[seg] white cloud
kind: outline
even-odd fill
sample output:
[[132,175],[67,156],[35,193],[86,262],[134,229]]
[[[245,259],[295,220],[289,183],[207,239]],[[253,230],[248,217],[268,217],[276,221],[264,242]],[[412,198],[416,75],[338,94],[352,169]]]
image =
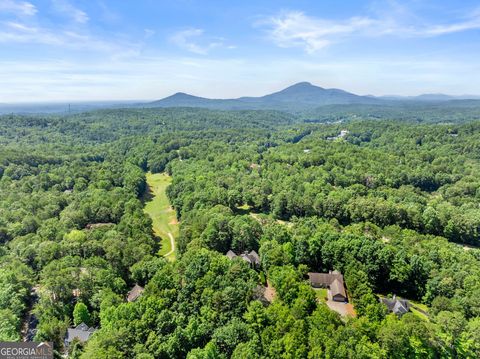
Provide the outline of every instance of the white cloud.
[[[62,55],[67,55],[69,51],[82,51],[82,56],[98,55],[110,58],[123,58],[138,55],[143,45],[140,39],[129,40],[127,36],[120,33],[116,34],[111,34],[107,37],[101,35],[86,24],[89,19],[88,15],[65,0],[50,0],[55,11],[74,21],[45,21],[46,17],[44,12],[43,16],[34,16],[26,18],[19,13],[35,15],[37,9],[29,3],[0,0],[0,10],[10,11],[5,20],[0,20],[0,44],[15,44],[40,45],[57,48],[56,50],[66,51]],[[146,30],[145,35],[147,37],[153,34],[150,30]],[[15,16],[10,16],[15,9]]]
[[333,20],[309,16],[300,11],[288,11],[267,18],[255,25],[267,26],[269,36],[278,47],[302,47],[308,53],[314,53],[332,44],[348,38],[374,37],[385,36],[412,37],[432,37],[471,30],[480,29],[480,10],[469,16],[448,24],[427,24],[420,19],[402,19],[406,9],[394,7],[389,16],[364,17],[354,17],[344,20]]
[[0,29],[0,43],[38,43],[52,45],[60,45],[64,43],[61,39],[58,33],[54,33],[47,31],[43,31],[42,29],[32,26],[27,25],[19,22],[10,21],[8,22],[4,22],[2,27]]
[[53,7],[56,11],[65,15],[69,17],[77,23],[83,24],[88,22],[89,18],[86,12],[80,9],[76,8],[73,4],[66,0],[52,0]]
[[19,16],[34,16],[37,12],[37,8],[32,3],[24,1],[2,0],[0,0],[0,13],[4,12],[7,13],[12,13]]
[[66,50],[80,50],[85,52],[85,56],[89,51],[95,53],[106,54],[113,58],[126,57],[138,54],[141,46],[139,43],[134,43],[114,38],[106,39],[90,34],[88,31],[79,32],[66,29],[58,29],[32,25],[25,23],[14,21],[8,21],[4,22],[0,22],[0,43],[10,43],[33,44],[53,46],[59,47]]
[[204,33],[204,29],[192,28],[190,29],[183,30],[176,33],[170,37],[170,41],[179,47],[190,52],[198,54],[205,55],[211,50],[224,45],[222,39],[215,39],[212,41],[200,41],[201,37]]
[[429,28],[424,29],[425,36],[436,36],[465,31],[471,30],[480,29],[480,14],[476,14],[476,15],[462,22],[444,25],[439,25],[433,26]]
[[336,38],[352,34],[359,31],[364,30],[371,26],[374,21],[368,18],[360,17],[355,17],[343,22],[337,22],[329,20],[310,17],[299,11],[291,11],[269,18],[265,23],[271,26],[270,36],[278,46],[282,47],[303,46],[308,53],[315,52],[331,44]]

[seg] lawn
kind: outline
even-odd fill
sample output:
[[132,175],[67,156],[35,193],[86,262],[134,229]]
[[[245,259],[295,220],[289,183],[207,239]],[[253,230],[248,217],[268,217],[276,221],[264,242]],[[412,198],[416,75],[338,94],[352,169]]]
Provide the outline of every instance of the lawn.
[[318,302],[326,302],[327,300],[327,296],[328,296],[326,288],[313,288],[314,292],[315,290],[316,297]]
[[426,312],[428,312],[429,309],[428,306],[424,304],[414,300],[409,300],[411,304],[420,309]]
[[424,313],[423,313],[417,310],[413,307],[410,307],[410,311],[415,315],[421,319],[428,321],[429,321],[428,315],[427,317]]
[[148,187],[147,192],[144,197],[145,204],[144,211],[146,213],[151,217],[153,224],[153,229],[154,233],[161,241],[161,248],[158,254],[162,255],[171,260],[175,259],[175,239],[178,235],[179,228],[176,218],[176,213],[172,208],[166,194],[166,189],[171,182],[171,177],[164,173],[156,173],[158,174],[147,173],[146,179]]
[[417,308],[427,313],[428,313],[429,309],[427,305],[424,304],[417,301],[411,300],[409,300],[411,305],[410,310],[411,312],[422,319],[427,320],[428,322],[429,319],[427,315],[418,310],[417,309]]

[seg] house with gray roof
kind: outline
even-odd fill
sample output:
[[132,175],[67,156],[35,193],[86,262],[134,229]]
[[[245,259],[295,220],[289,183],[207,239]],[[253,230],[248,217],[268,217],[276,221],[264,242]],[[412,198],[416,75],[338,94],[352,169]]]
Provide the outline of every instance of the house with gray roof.
[[231,250],[229,250],[226,254],[227,257],[231,260],[232,260],[237,257],[241,258],[254,268],[256,268],[260,267],[261,261],[259,256],[257,252],[253,250],[249,252],[247,251],[239,255],[237,255]]
[[398,316],[402,316],[410,310],[410,304],[408,300],[403,299],[399,298],[395,295],[391,298],[381,298],[380,301],[388,308],[389,312],[396,314]]
[[68,328],[67,330],[67,334],[65,340],[65,345],[68,347],[72,341],[76,339],[83,343],[86,342],[95,331],[96,329],[92,327],[88,327],[85,323],[80,324],[74,328]]
[[231,260],[236,257],[238,256],[231,250],[229,250],[226,254],[227,257]]

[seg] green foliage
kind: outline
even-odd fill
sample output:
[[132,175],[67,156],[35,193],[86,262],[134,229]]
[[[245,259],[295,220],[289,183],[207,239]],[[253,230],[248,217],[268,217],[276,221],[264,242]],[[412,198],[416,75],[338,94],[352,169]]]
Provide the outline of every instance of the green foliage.
[[91,324],[90,323],[90,315],[87,307],[84,303],[78,302],[75,306],[73,312],[73,322],[75,326],[80,325],[78,324],[84,323],[87,325]]
[[42,320],[37,328],[37,332],[34,338],[36,342],[37,341],[46,341],[53,342],[54,347],[57,351],[61,351],[64,347],[64,339],[66,334],[68,323],[60,320],[54,317],[51,317],[47,320]]
[[[62,353],[66,327],[83,322],[99,328],[84,346],[77,342],[69,349],[73,358],[396,358],[479,357],[480,277],[479,233],[480,219],[480,123],[467,121],[479,117],[476,108],[467,105],[455,108],[407,107],[402,109],[343,106],[294,115],[271,111],[215,111],[195,109],[141,109],[105,110],[67,116],[0,116],[0,307],[0,340],[21,340],[22,322],[29,312],[39,318],[35,340],[52,342]],[[177,260],[172,263],[158,257],[159,244],[152,231],[152,221],[144,212],[146,171],[169,173],[173,181],[165,190],[180,222]],[[355,307],[357,318],[342,318],[317,300],[305,277],[308,271],[323,272],[336,269],[344,274],[349,300]],[[395,294],[421,302],[428,313],[421,318],[409,313],[400,318],[386,313],[377,296]],[[262,261],[260,275],[241,259],[230,260],[223,255],[232,248],[237,253],[256,250]],[[136,282],[146,288],[142,296],[133,303],[125,303],[125,295]],[[266,281],[276,290],[275,300],[268,304],[259,292]],[[404,118],[412,122],[381,121],[377,118]],[[346,128],[349,132],[344,138],[330,139]],[[355,122],[334,123],[357,116]]]
[[11,310],[7,309],[1,309],[0,312],[1,317],[0,324],[0,341],[20,341],[20,336],[18,331],[20,324],[20,318],[15,315]]

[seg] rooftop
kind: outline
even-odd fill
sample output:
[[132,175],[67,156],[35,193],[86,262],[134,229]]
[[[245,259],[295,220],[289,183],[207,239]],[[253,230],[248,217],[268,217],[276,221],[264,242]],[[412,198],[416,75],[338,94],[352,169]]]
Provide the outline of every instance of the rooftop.
[[387,307],[389,311],[398,315],[402,315],[408,312],[410,308],[410,304],[409,301],[404,299],[398,298],[394,295],[393,298],[381,298],[380,301],[387,306]]
[[144,288],[141,286],[137,284],[128,292],[127,296],[127,300],[128,302],[132,302],[136,300],[141,296],[144,291]]
[[261,262],[260,258],[257,252],[253,250],[249,251],[251,252],[246,251],[240,255],[236,255],[232,250],[229,250],[226,254],[227,257],[231,260],[236,257],[240,257],[245,261],[255,266],[259,266]]
[[65,340],[67,343],[71,343],[74,339],[78,339],[81,342],[86,342],[95,331],[96,329],[92,327],[88,327],[85,323],[80,324],[74,328],[68,328],[67,331],[67,335]]

